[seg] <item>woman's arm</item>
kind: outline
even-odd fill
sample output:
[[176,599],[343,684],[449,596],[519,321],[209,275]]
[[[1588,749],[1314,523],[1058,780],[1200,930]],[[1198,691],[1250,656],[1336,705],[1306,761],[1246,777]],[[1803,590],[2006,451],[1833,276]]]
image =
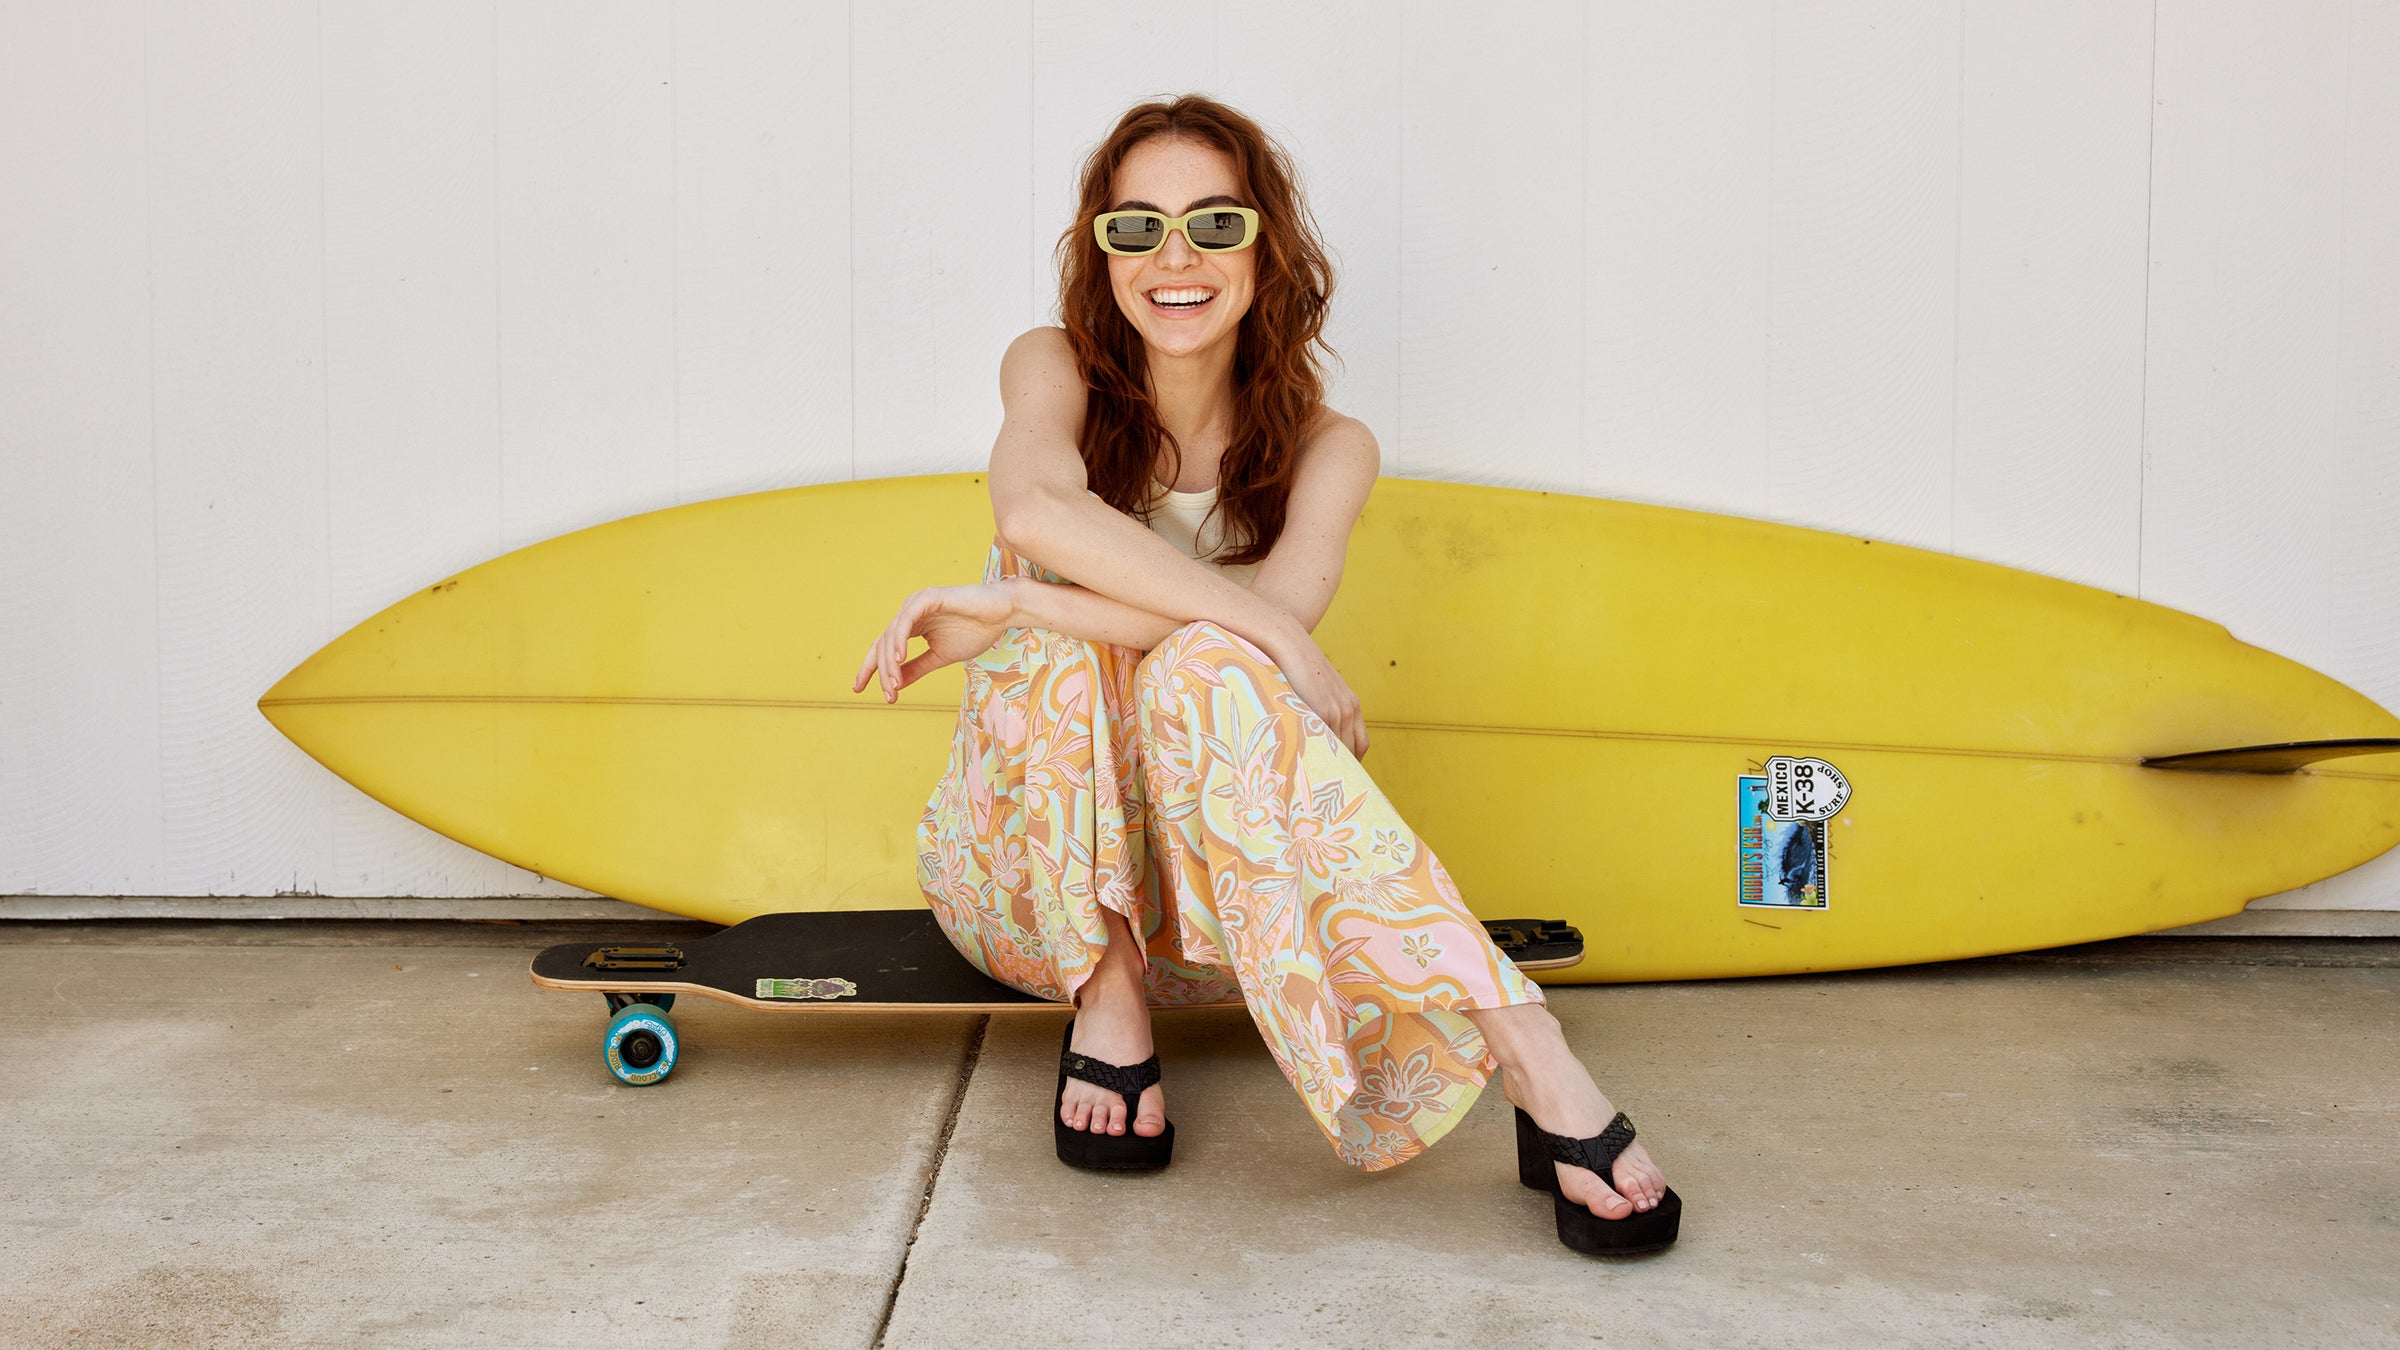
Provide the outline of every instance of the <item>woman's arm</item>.
[[[1380,469],[1380,451],[1369,429],[1354,419],[1343,417],[1318,430],[1303,454],[1291,492],[1283,533],[1245,588],[1292,616],[1312,634],[1333,600],[1341,580],[1348,541]],[[1034,584],[1016,592],[1011,626],[1039,626],[1082,638],[1148,650],[1179,626],[1178,622],[1076,584]]]
[[1004,579],[1013,606],[1007,624],[1011,627],[1040,627],[1075,637],[1148,651],[1181,626],[1179,621],[1146,611],[1078,585],[1051,583],[1021,577]]
[[1151,629],[1131,615],[1083,601],[1108,599],[1163,623],[1145,648],[1190,620],[1210,619],[1279,658],[1308,638],[1308,628],[1282,607],[1179,551],[1155,532],[1091,494],[1077,443],[1084,413],[1085,389],[1063,330],[1041,326],[1014,340],[1003,359],[1001,378],[1005,417],[991,460],[990,485],[997,531],[1010,549],[1075,582],[1094,595],[1037,597],[1061,605],[1057,630],[1090,639],[1102,635],[1071,626],[1096,617],[1113,631],[1135,636]]
[[[1004,425],[993,452],[990,484],[996,525],[1004,544],[1094,595],[1046,597],[1083,610],[1052,615],[1068,625],[1095,617],[1129,635],[1164,634],[1193,620],[1210,620],[1248,641],[1275,662],[1297,694],[1361,758],[1370,742],[1357,697],[1317,644],[1308,624],[1278,603],[1182,553],[1155,532],[1092,495],[1078,448],[1087,393],[1063,331],[1043,326],[1013,341],[1002,363]],[[1329,568],[1323,555],[1324,529],[1305,527],[1293,536],[1278,592],[1322,614],[1318,591],[1328,601],[1339,575],[1339,550]],[[1156,617],[1164,629],[1089,603],[1100,598]],[[1261,567],[1262,578],[1277,560],[1273,555]],[[1362,503],[1372,475],[1356,491]],[[1288,553],[1281,538],[1274,554]]]
[[1301,451],[1288,501],[1284,526],[1270,552],[1248,584],[1251,591],[1288,612],[1313,634],[1340,586],[1349,539],[1380,471],[1380,450],[1370,430],[1356,419],[1335,415],[1313,429]]

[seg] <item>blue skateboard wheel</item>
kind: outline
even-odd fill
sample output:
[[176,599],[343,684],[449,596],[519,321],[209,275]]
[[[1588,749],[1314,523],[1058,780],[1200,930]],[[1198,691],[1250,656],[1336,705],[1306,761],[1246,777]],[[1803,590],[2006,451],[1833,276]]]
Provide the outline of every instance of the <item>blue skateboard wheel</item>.
[[623,1083],[636,1086],[654,1084],[669,1075],[677,1059],[678,1043],[675,1027],[665,1011],[653,1003],[637,1003],[624,1008],[612,1017],[603,1043],[604,1060],[611,1074]]

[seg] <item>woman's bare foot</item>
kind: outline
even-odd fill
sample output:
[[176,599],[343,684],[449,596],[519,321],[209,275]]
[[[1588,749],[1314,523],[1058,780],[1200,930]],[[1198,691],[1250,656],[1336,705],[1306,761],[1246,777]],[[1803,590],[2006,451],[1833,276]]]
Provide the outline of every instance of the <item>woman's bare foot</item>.
[[[1146,1061],[1154,1052],[1147,1001],[1143,981],[1144,961],[1126,920],[1115,912],[1104,910],[1110,941],[1100,961],[1081,989],[1069,1049],[1106,1063],[1130,1066]],[[1069,1077],[1060,1106],[1061,1120],[1071,1128],[1097,1134],[1123,1135],[1129,1128],[1123,1096],[1097,1085]],[[1155,1084],[1141,1092],[1138,1112],[1129,1126],[1135,1135],[1153,1137],[1165,1131],[1166,1119],[1161,1086]]]
[[[1574,1138],[1591,1138],[1606,1128],[1616,1111],[1565,1042],[1556,1019],[1541,1005],[1525,1004],[1468,1012],[1503,1068],[1502,1090],[1509,1102],[1526,1111],[1542,1129]],[[1587,1169],[1562,1163],[1555,1164],[1563,1194],[1605,1219],[1618,1219],[1657,1207],[1667,1190],[1663,1175],[1638,1140],[1625,1148],[1611,1169],[1613,1186]]]

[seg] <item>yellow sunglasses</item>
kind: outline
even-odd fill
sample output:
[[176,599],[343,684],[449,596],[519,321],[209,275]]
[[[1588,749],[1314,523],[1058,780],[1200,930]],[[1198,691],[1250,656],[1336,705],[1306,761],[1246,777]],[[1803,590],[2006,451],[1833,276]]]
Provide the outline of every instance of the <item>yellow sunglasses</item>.
[[1104,252],[1121,256],[1142,256],[1162,248],[1170,231],[1181,229],[1190,245],[1199,251],[1228,252],[1248,248],[1257,238],[1259,213],[1253,208],[1220,206],[1197,209],[1177,218],[1156,211],[1130,210],[1102,212],[1093,219],[1094,233]]

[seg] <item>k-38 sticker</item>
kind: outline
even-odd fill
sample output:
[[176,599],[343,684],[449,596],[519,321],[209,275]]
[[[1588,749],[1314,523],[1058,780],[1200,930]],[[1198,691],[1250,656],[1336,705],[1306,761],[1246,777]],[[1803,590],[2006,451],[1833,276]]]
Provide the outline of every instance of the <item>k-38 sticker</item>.
[[1813,757],[1771,756],[1765,763],[1767,788],[1766,814],[1776,821],[1826,821],[1839,812],[1848,802],[1852,790],[1845,776],[1829,762]]
[[1827,822],[1846,805],[1852,792],[1845,776],[1829,762],[1811,757],[1774,756],[1766,761],[1764,774],[1737,776],[1737,830],[1739,862],[1739,903],[1746,906],[1823,909],[1829,902]]

